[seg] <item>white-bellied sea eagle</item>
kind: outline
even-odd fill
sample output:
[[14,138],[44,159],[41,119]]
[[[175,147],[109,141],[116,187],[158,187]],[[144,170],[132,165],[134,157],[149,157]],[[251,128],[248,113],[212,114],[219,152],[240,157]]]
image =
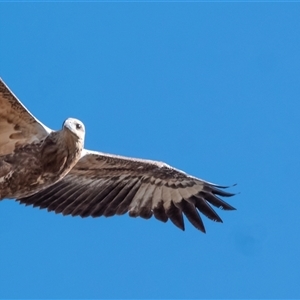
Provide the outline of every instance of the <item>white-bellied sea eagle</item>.
[[64,122],[61,130],[54,131],[47,127],[35,118],[22,104],[0,78],[0,199],[15,199],[21,203],[47,209],[65,215],[92,217],[120,215],[127,213],[132,217],[139,216],[146,219],[153,217],[165,223],[169,218],[180,229],[184,230],[183,213],[197,229],[206,232],[199,213],[200,212],[210,219],[219,222],[223,222],[210,205],[227,210],[233,210],[233,207],[217,196],[229,197],[235,194],[224,191],[225,186],[219,186],[189,175],[162,162],[131,158],[99,152],[84,149],[85,128],[82,122],[76,119],[70,118]]

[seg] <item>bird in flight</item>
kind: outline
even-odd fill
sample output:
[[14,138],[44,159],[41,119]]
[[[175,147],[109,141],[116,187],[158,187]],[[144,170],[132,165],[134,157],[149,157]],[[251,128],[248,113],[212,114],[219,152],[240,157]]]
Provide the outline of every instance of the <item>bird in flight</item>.
[[189,175],[162,162],[132,158],[84,149],[85,126],[82,122],[71,117],[65,120],[61,130],[56,131],[52,130],[43,124],[30,113],[0,78],[0,200],[7,199],[14,199],[23,204],[43,208],[65,215],[91,217],[122,215],[128,212],[129,216],[148,219],[153,216],[163,222],[167,222],[169,218],[178,228],[185,230],[183,215],[200,231],[205,232],[205,228],[201,218],[199,212],[214,221],[223,222],[210,205],[226,210],[235,210],[218,196],[229,197],[235,195],[223,190],[227,187],[217,185]]

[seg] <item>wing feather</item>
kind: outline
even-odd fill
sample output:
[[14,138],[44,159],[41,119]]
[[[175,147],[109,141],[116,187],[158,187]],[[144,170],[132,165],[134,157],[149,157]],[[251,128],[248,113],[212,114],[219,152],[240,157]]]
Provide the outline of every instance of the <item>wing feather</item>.
[[170,205],[166,210],[165,209],[167,217],[172,221],[174,225],[175,225],[179,228],[183,230],[185,230],[184,222],[182,212],[180,208],[176,207],[172,201],[171,200]]
[[30,204],[33,204],[34,207],[47,208],[55,198],[56,193],[62,189],[63,187],[68,188],[68,186],[63,182],[58,182],[52,189],[48,189],[43,192],[40,193],[40,196],[36,197],[36,194],[35,194],[30,197],[27,197],[31,200],[27,202]]
[[120,181],[116,183],[116,185],[105,198],[97,201],[98,203],[95,207],[89,214],[90,215],[93,217],[95,217],[102,216],[106,209],[108,205],[109,204],[114,200],[116,196],[120,193],[124,186],[124,182]]
[[0,156],[14,152],[15,147],[34,142],[38,142],[47,136],[52,130],[50,129],[35,118],[22,104],[4,82],[0,79],[0,152]]
[[91,193],[91,191],[93,188],[91,184],[87,185],[85,185],[79,186],[81,187],[77,189],[76,193],[73,194],[72,201],[69,202],[71,203],[66,204],[66,206],[59,208],[60,210],[63,209],[62,212],[63,215],[74,215],[75,211],[81,204],[82,203],[88,200],[88,198]]
[[132,188],[136,183],[138,179],[134,179],[127,182],[127,183],[120,192],[116,196],[107,207],[103,214],[103,215],[107,217],[110,216],[117,214],[117,210],[119,206],[124,200]]
[[142,218],[147,219],[151,218],[153,214],[153,208],[152,210],[153,205],[152,200],[155,188],[155,186],[151,184],[148,184],[148,186],[146,190],[140,206],[139,214]]
[[68,207],[74,203],[79,195],[81,195],[85,188],[86,187],[79,187],[75,185],[73,185],[68,188],[68,186],[66,186],[55,195],[56,199],[54,202],[52,202],[48,209],[49,210],[53,203],[53,207],[52,210],[53,210],[57,213],[63,213],[66,209]]
[[141,184],[141,182],[139,179],[130,190],[129,192],[124,199],[118,206],[116,213],[118,215],[122,215],[128,212],[128,208],[131,202],[139,188]]
[[152,198],[153,206],[153,213],[156,219],[162,221],[162,222],[166,222],[168,221],[168,217],[165,210],[162,198],[162,186],[160,185],[158,186],[156,186],[153,195],[153,200]]
[[207,193],[203,193],[201,194],[205,199],[206,200],[214,206],[217,207],[221,209],[228,210],[235,210],[235,208],[224,201],[212,193],[213,192],[209,192]]
[[183,230],[185,229],[183,214],[199,231],[206,232],[199,211],[210,219],[219,222],[223,222],[209,204],[227,210],[233,210],[233,207],[217,196],[231,197],[233,194],[223,191],[224,187],[215,185],[184,173],[163,163],[154,161],[129,158],[85,150],[81,159],[64,179],[50,187],[36,194],[26,198],[18,199],[21,203],[30,204],[68,215],[85,217],[90,216],[94,217],[103,216],[121,215],[128,212],[130,216],[135,217],[139,216],[147,219],[153,216],[164,223],[169,219],[178,227]]
[[222,222],[222,220],[219,216],[209,204],[203,198],[195,196],[193,196],[189,199],[191,202],[195,202],[195,205],[198,209],[200,211],[207,217],[212,220],[218,222]]
[[194,204],[191,203],[187,201],[181,201],[181,202],[177,204],[183,212],[184,214],[188,219],[196,228],[205,233],[205,230],[204,225],[200,216]]
[[139,189],[136,193],[129,207],[129,214],[131,217],[135,217],[139,216],[143,218],[147,219],[151,218],[152,214],[152,197],[155,186],[151,184],[147,183],[142,183]]
[[165,223],[166,222],[168,221],[168,217],[164,208],[163,203],[161,200],[153,209],[153,213],[156,219]]
[[85,204],[79,214],[81,217],[85,217],[90,216],[95,217],[99,216],[95,210],[97,206],[111,194],[121,183],[120,181],[113,181],[113,183],[106,186],[105,189],[101,190],[101,192],[98,192],[96,188],[91,195],[90,199],[86,199],[89,201],[85,201]]
[[131,217],[135,217],[139,216],[140,209],[143,198],[148,187],[148,183],[142,183],[137,191],[134,196],[129,206],[129,214]]

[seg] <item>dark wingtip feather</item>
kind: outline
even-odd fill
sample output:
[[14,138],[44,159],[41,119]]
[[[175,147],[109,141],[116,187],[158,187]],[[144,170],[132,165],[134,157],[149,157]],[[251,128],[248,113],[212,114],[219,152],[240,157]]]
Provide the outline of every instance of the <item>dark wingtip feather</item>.
[[168,221],[168,217],[165,212],[163,207],[162,202],[160,202],[157,207],[156,206],[153,210],[154,217],[158,220],[164,222],[164,223]]
[[224,210],[236,210],[236,208],[235,208],[215,195],[212,193],[202,193],[201,196],[211,204],[214,206]]
[[212,186],[217,188],[226,189],[232,187],[237,186],[237,183],[227,186],[217,185],[219,184],[214,184],[207,182],[209,186]]
[[150,208],[146,207],[142,207],[139,212],[139,216],[145,219],[150,219],[152,217],[153,213]]
[[173,223],[175,225],[179,228],[184,231],[185,229],[183,217],[181,210],[176,207],[173,203],[172,201],[169,209],[166,210],[166,214],[168,217]]
[[[214,186],[207,186],[209,187],[204,187],[203,191],[206,192],[212,192],[214,194],[225,197],[230,197],[235,195],[235,193],[232,193],[226,192],[221,189]],[[224,188],[226,187],[221,187]]]
[[221,218],[207,202],[205,199],[198,197],[192,196],[189,200],[193,202],[197,209],[207,217],[212,220],[214,221],[223,223]]
[[190,222],[193,226],[199,230],[204,233],[206,233],[204,225],[202,220],[195,206],[195,205],[192,204],[184,200],[178,203],[175,203],[175,205],[179,207]]

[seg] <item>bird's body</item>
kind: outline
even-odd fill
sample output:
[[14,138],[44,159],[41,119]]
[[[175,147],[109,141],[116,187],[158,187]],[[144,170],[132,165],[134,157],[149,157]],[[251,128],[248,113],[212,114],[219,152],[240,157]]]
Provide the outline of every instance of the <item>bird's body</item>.
[[229,210],[235,209],[217,196],[228,197],[234,195],[224,191],[222,186],[218,186],[187,174],[164,163],[155,161],[131,158],[97,152],[84,149],[84,140],[85,132],[84,125],[79,120],[70,118],[65,121],[61,130],[53,131],[36,119],[21,103],[0,78],[0,200],[7,198],[16,200],[23,204],[36,206],[67,215],[86,217],[121,215],[128,212],[130,216],[135,217],[139,216],[148,219],[154,215],[156,219],[165,222],[169,219],[179,228],[184,229],[183,213],[197,229],[205,232],[204,226],[198,211],[215,221],[221,222],[220,218],[210,205]]
[[0,162],[0,200],[6,198],[20,198],[27,197],[53,184],[63,178],[74,166],[80,158],[82,149],[82,143],[78,142],[78,138],[67,129],[63,129],[59,131],[52,132],[42,140],[19,146],[11,153],[2,156]]

